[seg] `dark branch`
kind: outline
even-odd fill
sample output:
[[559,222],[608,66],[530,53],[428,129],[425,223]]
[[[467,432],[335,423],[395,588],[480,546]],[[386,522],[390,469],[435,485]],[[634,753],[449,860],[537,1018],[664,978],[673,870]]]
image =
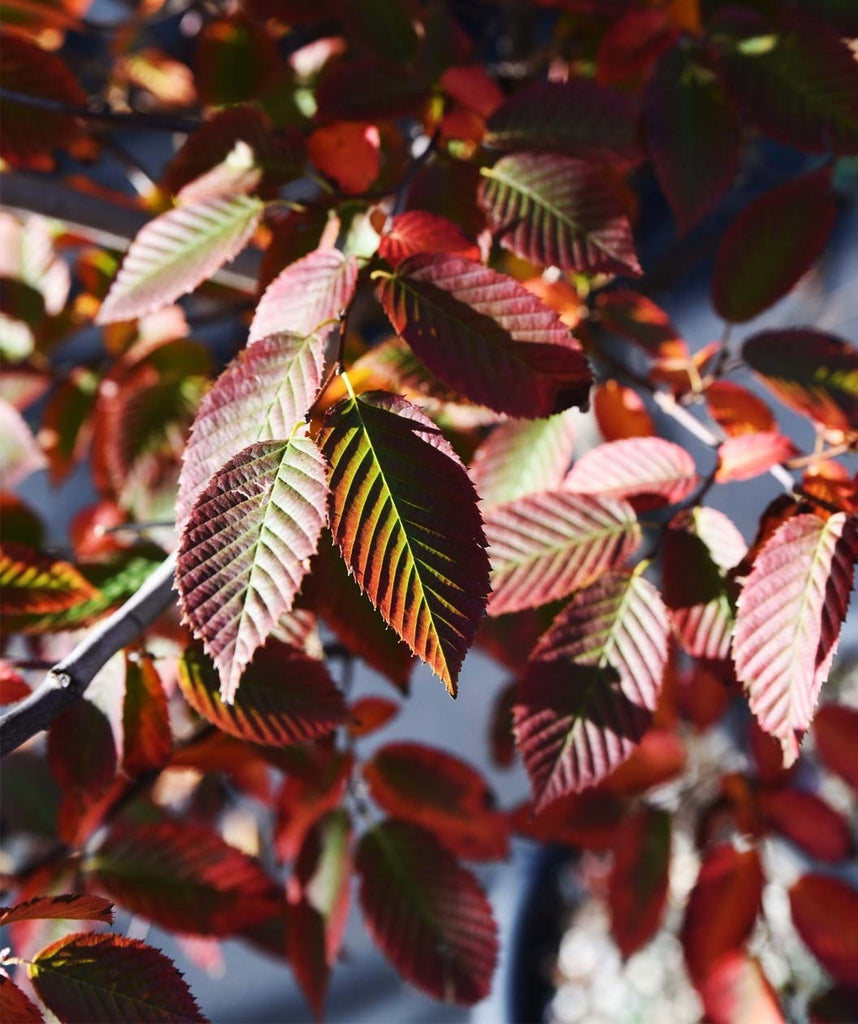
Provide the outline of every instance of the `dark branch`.
[[16,103],[33,108],[66,114],[87,120],[116,125],[133,129],[189,133],[195,130],[202,123],[196,120],[143,113],[114,111],[104,107],[89,107],[72,104],[56,99],[29,95],[0,87],[0,99]]

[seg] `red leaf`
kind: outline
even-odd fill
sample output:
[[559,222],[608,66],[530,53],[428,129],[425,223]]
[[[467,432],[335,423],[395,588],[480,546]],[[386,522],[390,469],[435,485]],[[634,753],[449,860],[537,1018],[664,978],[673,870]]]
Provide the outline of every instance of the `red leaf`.
[[676,734],[667,730],[652,728],[643,736],[640,743],[627,760],[614,769],[599,785],[599,792],[619,797],[637,796],[676,777],[686,766],[686,751],[683,743]]
[[185,933],[220,936],[232,934],[279,912],[275,887],[257,862],[229,845],[211,828],[186,821],[163,821],[157,824],[114,824],[98,849],[87,858],[86,869],[90,879],[126,909],[168,929]]
[[408,258],[419,253],[447,253],[478,261],[480,254],[479,248],[465,235],[459,225],[439,215],[421,210],[409,210],[392,218],[390,224],[381,237],[378,249],[378,255],[395,267]]
[[780,1009],[777,996],[757,961],[743,953],[732,952],[726,954],[718,960],[703,982],[698,986],[706,1012],[706,1019],[715,1024],[784,1024],[785,1019]]
[[760,792],[758,798],[760,811],[767,826],[791,840],[817,860],[832,863],[837,863],[846,859],[852,851],[853,847],[849,824],[828,804],[814,793],[788,788]]
[[43,1024],[44,1019],[40,1011],[16,985],[6,975],[0,975],[0,1019],[11,1024]]
[[685,359],[690,358],[687,346],[666,312],[650,299],[634,290],[620,288],[598,293],[595,303],[598,323],[606,330],[632,341],[653,357]]
[[602,169],[588,162],[554,153],[515,153],[500,159],[492,168],[481,171],[486,179],[479,189],[479,202],[486,212],[489,225],[500,244],[531,263],[588,273],[640,274],[625,206]]
[[709,413],[729,438],[762,432],[770,432],[777,429],[776,419],[766,403],[754,393],[733,382],[721,379],[712,381],[706,388],[705,397]]
[[717,313],[730,322],[744,322],[758,315],[788,293],[821,256],[832,232],[838,205],[830,184],[831,169],[825,168],[766,193],[748,206],[733,223],[719,244],[712,284],[712,302]]
[[696,883],[687,903],[681,936],[686,962],[695,985],[702,984],[722,956],[733,951],[741,951],[760,910],[764,877],[758,854],[755,850],[740,852],[729,845],[720,845],[708,851],[704,858]]
[[16,921],[39,919],[83,920],[92,920],[109,924],[113,924],[113,905],[109,900],[93,895],[64,894],[55,896],[38,896],[11,907],[0,907],[0,926],[6,926]]
[[4,660],[0,659],[0,705],[12,704],[22,700],[30,695],[31,689],[20,674],[16,671]]
[[490,117],[503,101],[504,96],[498,85],[488,75],[480,64],[452,67],[445,70],[439,81],[442,91],[466,108],[473,111],[484,119]]
[[333,326],[324,322],[335,320],[349,304],[355,292],[358,268],[354,257],[347,257],[335,249],[317,249],[284,269],[266,289],[256,309],[249,333],[249,342],[253,343],[274,334],[289,332],[305,337],[315,334],[324,338]]
[[356,868],[361,880],[360,900],[370,935],[403,977],[436,998],[469,1006],[489,994],[498,949],[497,933],[490,906],[476,879],[429,833],[408,822],[386,821],[364,834],[357,851]]
[[636,498],[635,506],[641,509],[682,502],[693,491],[697,483],[697,475],[694,461],[690,454],[678,445],[659,437],[644,437],[605,443],[597,446],[580,457],[564,480],[564,488],[577,493],[598,495],[604,498]]
[[668,888],[671,842],[671,816],[667,812],[645,807],[641,812],[625,820],[616,832],[613,863],[608,890],[612,934],[623,956],[628,957],[646,943],[658,930],[665,908]]
[[718,447],[718,466],[714,480],[719,483],[752,479],[797,454],[798,450],[788,437],[776,431],[743,434],[729,438]]
[[858,792],[858,760],[854,754],[858,744],[858,708],[831,704],[827,704],[819,709],[813,721],[813,730],[817,753],[825,767],[834,772],[851,784],[854,789]]
[[[438,378],[473,401],[514,416],[529,417],[546,416],[569,406],[586,403],[591,377],[583,353],[555,314],[513,279],[460,257],[441,255],[413,256],[380,285],[380,297],[393,327]],[[485,374],[486,361],[491,361],[492,374]]]
[[355,194],[367,190],[378,176],[381,165],[380,138],[378,129],[374,124],[361,121],[338,121],[315,130],[308,140],[308,151],[311,159],[318,169],[335,182],[347,194]]
[[636,84],[646,77],[652,65],[664,51],[672,46],[678,34],[678,29],[669,12],[661,9],[631,9],[609,24],[600,42],[596,60],[596,81],[605,85]]
[[536,647],[514,709],[516,740],[532,783],[537,812],[563,794],[579,791],[600,781],[631,754],[649,726],[660,689],[667,655],[667,613],[656,590],[639,575],[625,576],[611,572],[585,590],[578,591]]
[[275,640],[270,640],[256,654],[244,674],[241,685],[232,703],[223,702],[219,690],[220,680],[210,661],[197,646],[190,646],[180,660],[179,683],[185,697],[195,710],[218,728],[240,739],[259,744],[274,746],[298,743],[331,733],[346,717],[345,704],[341,693],[335,686],[324,662]]
[[640,529],[633,511],[627,503],[599,497],[554,491],[533,495],[487,509],[485,513],[485,527],[492,569],[492,590],[488,605],[489,614],[496,615],[538,606],[565,597],[623,563],[640,543]]
[[419,170],[407,194],[406,209],[412,211],[428,212],[445,218],[458,226],[469,239],[477,239],[486,226],[484,216],[477,202],[477,191],[481,178],[478,167],[473,163],[461,160],[440,159],[431,162]]
[[536,813],[530,803],[523,805],[510,813],[510,824],[515,833],[543,843],[558,843],[593,851],[606,851],[612,848],[619,828],[625,816],[625,804],[615,797],[604,793],[600,787],[579,793],[567,793]]
[[144,657],[133,660],[126,655],[125,670],[125,692],[123,706],[123,747],[122,766],[127,775],[133,776],[163,767],[169,759],[172,749],[172,737],[166,695],[157,672],[151,660]]
[[312,771],[305,777],[290,775],[284,782],[276,801],[277,819],[275,829],[275,845],[279,858],[288,862],[296,858],[304,842],[307,833],[322,816],[339,805],[350,779],[354,763],[352,755],[347,753],[315,751],[312,762]]
[[516,92],[499,107],[489,120],[486,142],[491,147],[505,151],[536,150],[564,153],[589,161],[609,163],[624,168],[639,161],[640,153],[637,131],[637,114],[633,99],[626,94],[585,79],[575,79],[567,83],[538,82]]
[[352,703],[349,709],[349,716],[347,727],[350,735],[357,738],[368,735],[383,727],[399,713],[399,705],[392,701],[378,697],[368,696],[359,699]]
[[683,41],[662,56],[645,89],[643,103],[643,129],[657,177],[683,233],[713,208],[732,183],[738,167],[740,144],[739,122],[733,105],[717,76],[699,60],[696,52]]
[[28,973],[39,996],[55,1015],[68,1024],[110,1024],[122,1020],[151,1024],[168,1020],[178,1022],[205,1022],[204,1018],[181,975],[170,960],[160,952],[139,941],[111,934],[101,935],[78,933],[63,938],[39,952],[28,966]]
[[751,708],[763,729],[780,739],[787,768],[797,759],[799,743],[812,718],[821,685],[827,677],[848,606],[858,542],[845,514],[839,513],[825,521],[810,513],[790,518],[765,542],[739,596],[733,649],[737,674],[747,693]]
[[409,821],[428,830],[454,854],[471,860],[496,859],[506,857],[508,844],[506,818],[493,808],[493,797],[483,777],[467,763],[439,749],[415,743],[390,743],[379,749],[362,770],[372,797],[388,814],[404,821]]
[[791,408],[834,430],[849,432],[858,429],[858,350],[837,336],[809,329],[762,331],[744,343],[742,358],[759,375],[778,398]]
[[858,985],[858,892],[843,881],[829,876],[806,874],[788,890],[793,922],[801,938],[822,965],[836,980],[849,985]]
[[656,432],[653,421],[643,401],[634,389],[620,384],[613,380],[608,380],[596,386],[592,399],[593,411],[603,440],[607,442],[632,438],[653,436]]

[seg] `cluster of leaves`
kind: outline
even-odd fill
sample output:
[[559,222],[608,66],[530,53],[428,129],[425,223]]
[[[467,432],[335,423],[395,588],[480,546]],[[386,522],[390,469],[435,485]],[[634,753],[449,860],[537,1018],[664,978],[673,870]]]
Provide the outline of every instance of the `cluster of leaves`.
[[[9,762],[9,828],[37,852],[5,882],[25,902],[3,913],[36,995],[62,1020],[201,1019],[182,981],[163,956],[135,941],[83,932],[51,943],[33,917],[104,917],[96,893],[182,936],[240,936],[288,962],[317,1015],[342,942],[354,876],[368,931],[403,976],[436,997],[471,1004],[489,993],[498,947],[491,907],[467,862],[504,858],[512,834],[614,853],[609,898],[616,941],[628,956],[658,931],[667,896],[672,820],[649,793],[686,772],[685,736],[723,721],[729,705],[751,709],[753,768],[721,779],[717,800],[698,808],[701,867],[681,929],[687,968],[712,1020],[735,1020],[747,985],[776,1014],[777,997],[744,947],[762,906],[762,838],[779,833],[805,850],[811,866],[789,891],[795,929],[838,984],[856,985],[856,890],[821,870],[852,854],[849,825],[801,780],[800,743],[813,722],[819,760],[855,787],[856,710],[828,702],[813,721],[847,611],[858,549],[858,482],[845,461],[858,445],[858,351],[840,336],[811,327],[756,331],[731,349],[730,333],[788,294],[825,254],[837,219],[836,173],[858,149],[858,66],[844,38],[858,31],[848,4],[747,5],[556,2],[528,15],[553,41],[493,63],[443,3],[251,0],[184,14],[179,28],[198,35],[192,67],[155,44],[156,1],[113,33],[107,77],[84,86],[59,46],[65,32],[86,39],[85,4],[9,1],[2,76],[2,159],[8,167],[47,171],[64,145],[65,183],[125,214],[128,200],[68,172],[67,163],[126,158],[87,92],[127,107],[127,124],[203,112],[144,199],[149,215],[124,256],[86,245],[86,216],[58,228],[39,218],[1,220],[4,457],[8,485],[46,467],[56,483],[87,463],[100,500],[75,519],[67,558],[44,548],[40,521],[16,496],[3,496],[2,607],[9,640],[0,685],[5,704],[27,696],[26,666],[67,652],[75,636],[135,592],[175,541],[181,622],[170,610],[108,664],[90,695],[49,723],[46,761],[28,748]],[[385,743],[365,757],[361,741],[395,716],[398,704],[375,696],[350,701],[329,670],[332,656],[361,659],[405,695],[416,656],[455,697],[463,658],[477,644],[513,677],[487,716],[497,763],[521,757],[533,790],[527,805],[501,812],[481,774],[433,741]],[[727,326],[721,342],[693,349],[650,297],[636,245],[637,185],[653,172],[683,234],[717,208],[762,135],[807,155],[804,172],[747,203],[717,242],[710,301]],[[708,499],[720,485],[766,474],[789,490],[764,510],[752,545]],[[236,792],[254,797],[274,825],[270,849],[254,831],[242,852],[223,838]],[[243,317],[239,352],[220,374],[193,324]],[[750,375],[815,435],[809,454],[784,430]],[[99,357],[64,363],[64,344],[94,324],[101,328]],[[10,1019],[41,1019],[29,996],[4,977],[0,997]],[[576,425],[590,404],[603,442],[576,455]],[[39,801],[14,795],[15,781],[43,787]]]

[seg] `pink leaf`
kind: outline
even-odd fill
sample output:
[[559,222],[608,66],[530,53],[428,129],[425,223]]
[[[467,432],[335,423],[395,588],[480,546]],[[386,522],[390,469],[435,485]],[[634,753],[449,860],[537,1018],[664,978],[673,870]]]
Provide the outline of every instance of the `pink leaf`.
[[697,482],[696,466],[693,459],[687,451],[674,443],[658,437],[642,437],[611,442],[600,445],[583,455],[575,464],[565,479],[564,487],[579,494],[593,494],[616,498],[637,498],[636,505],[640,508],[679,503],[692,492]]
[[775,430],[766,432],[744,434],[729,438],[721,444],[718,450],[718,466],[715,477],[716,483],[722,483],[752,479],[797,454],[798,450],[789,438]]

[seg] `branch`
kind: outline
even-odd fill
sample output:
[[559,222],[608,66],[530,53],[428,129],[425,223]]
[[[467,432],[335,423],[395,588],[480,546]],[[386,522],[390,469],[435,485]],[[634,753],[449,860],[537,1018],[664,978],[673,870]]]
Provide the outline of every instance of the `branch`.
[[173,601],[173,581],[176,557],[171,554],[146,581],[137,593],[109,617],[95,626],[75,649],[50,670],[40,686],[29,697],[0,719],[0,758],[5,757],[39,732],[47,728],[54,719],[81,697],[97,674],[112,656],[137,638]]
[[117,125],[127,128],[183,133],[193,132],[202,122],[195,120],[129,111],[124,112],[101,108],[71,104],[61,100],[22,93],[4,88],[0,88],[0,99],[36,109],[41,109],[71,115],[82,119]]

